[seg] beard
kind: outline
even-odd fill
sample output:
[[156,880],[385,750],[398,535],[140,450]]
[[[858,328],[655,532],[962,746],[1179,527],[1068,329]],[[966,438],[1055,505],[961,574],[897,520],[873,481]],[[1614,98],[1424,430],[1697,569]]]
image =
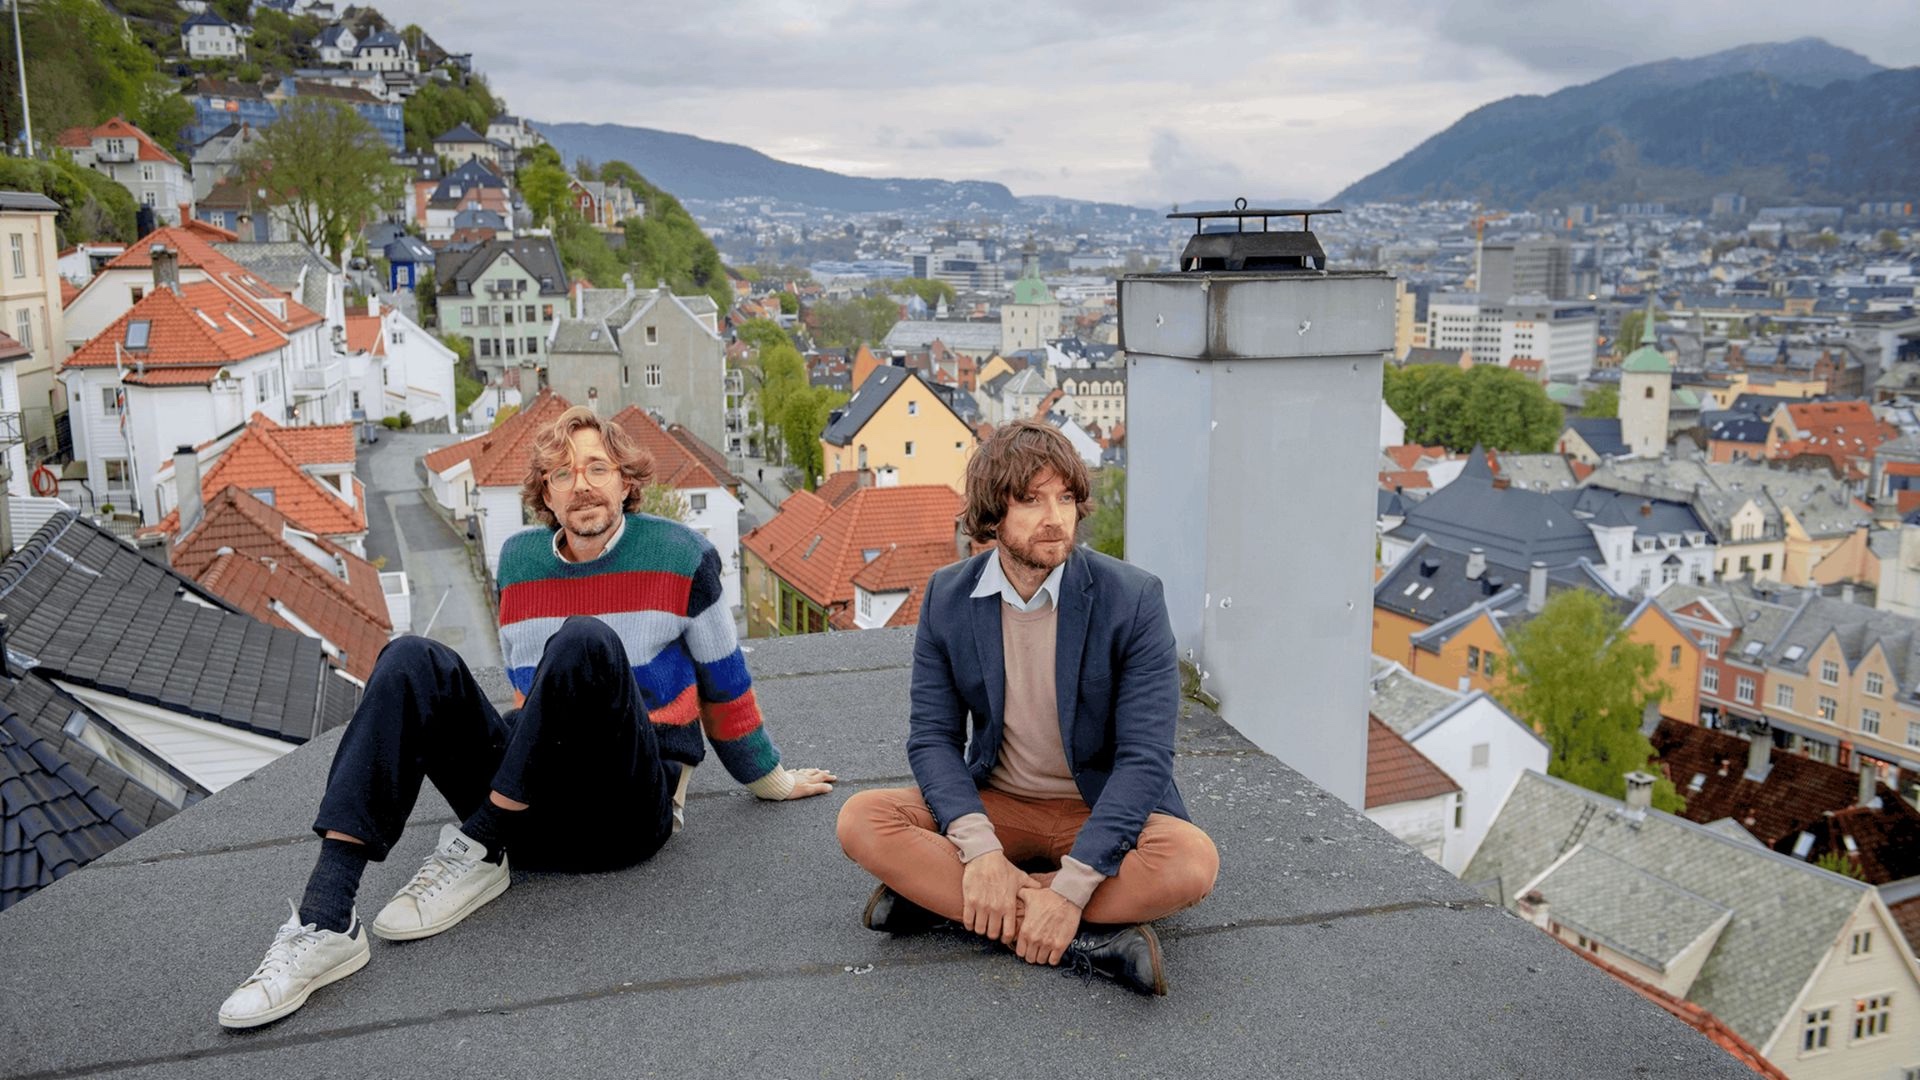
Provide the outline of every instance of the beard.
[[[1016,565],[1037,571],[1050,571],[1064,563],[1072,549],[1072,532],[1042,531],[1021,542],[1004,535],[998,541]],[[1064,541],[1059,543],[1046,543],[1049,541]]]
[[[569,505],[563,519],[563,524],[568,532],[584,538],[596,537],[611,529],[615,521],[615,516],[604,499],[591,498],[584,500],[577,499]],[[603,514],[595,524],[590,517],[586,524],[578,524],[576,515],[600,510]]]

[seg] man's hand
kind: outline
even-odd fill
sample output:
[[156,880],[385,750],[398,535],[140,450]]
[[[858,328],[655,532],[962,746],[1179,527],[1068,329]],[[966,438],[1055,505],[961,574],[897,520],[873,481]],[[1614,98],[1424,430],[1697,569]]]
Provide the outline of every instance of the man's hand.
[[786,799],[793,800],[829,793],[833,790],[832,784],[838,777],[830,771],[815,768],[789,769],[795,783]]
[[1036,887],[1020,889],[1019,897],[1023,910],[1015,952],[1024,960],[1032,964],[1057,965],[1080,926],[1082,910],[1053,889]]
[[971,932],[1012,945],[1016,939],[1020,890],[1034,884],[1033,879],[1010,862],[1000,850],[980,855],[964,865],[963,884],[963,923]]

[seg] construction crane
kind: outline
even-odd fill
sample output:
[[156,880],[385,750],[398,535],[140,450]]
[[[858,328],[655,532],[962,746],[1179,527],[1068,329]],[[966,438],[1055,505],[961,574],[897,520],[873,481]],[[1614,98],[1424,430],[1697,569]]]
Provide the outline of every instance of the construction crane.
[[1483,212],[1480,207],[1476,206],[1477,213],[1472,220],[1475,231],[1475,263],[1474,286],[1476,290],[1483,288],[1484,284],[1482,275],[1484,230],[1487,222],[1503,220],[1509,215],[1504,211]]

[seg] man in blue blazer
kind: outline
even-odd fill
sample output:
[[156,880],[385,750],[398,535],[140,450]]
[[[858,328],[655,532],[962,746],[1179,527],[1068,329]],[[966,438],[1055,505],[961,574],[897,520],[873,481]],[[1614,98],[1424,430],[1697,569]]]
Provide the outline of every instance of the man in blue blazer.
[[1011,946],[1030,964],[1069,963],[1146,993],[1166,993],[1163,960],[1150,921],[1195,904],[1212,890],[1219,859],[1211,839],[1191,822],[1171,774],[1180,689],[1175,647],[1159,581],[1145,571],[1073,544],[1076,523],[1090,512],[1088,471],[1064,435],[1040,421],[1022,420],[1000,427],[968,463],[964,526],[972,537],[995,547],[935,573],[925,589],[916,639],[907,753],[918,787],[864,791],[846,802],[837,834],[846,853],[880,880],[863,917],[869,928],[895,933],[927,928],[943,917]]

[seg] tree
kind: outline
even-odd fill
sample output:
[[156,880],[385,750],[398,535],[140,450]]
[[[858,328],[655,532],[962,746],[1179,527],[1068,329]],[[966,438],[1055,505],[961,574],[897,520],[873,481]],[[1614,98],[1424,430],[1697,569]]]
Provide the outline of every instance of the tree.
[[800,305],[798,296],[790,292],[784,291],[777,293],[780,312],[785,315],[795,315],[799,313]]
[[876,296],[817,304],[814,309],[819,319],[819,341],[829,346],[848,346],[879,343],[900,319],[899,306],[887,296]]
[[1610,385],[1598,386],[1587,394],[1580,415],[1589,418],[1616,418],[1619,412],[1619,396],[1618,389]]
[[389,149],[372,126],[352,108],[328,99],[296,98],[284,105],[277,123],[263,130],[244,158],[242,168],[250,185],[265,190],[268,205],[285,208],[291,227],[303,243],[325,252],[337,265],[351,237],[398,199],[406,173],[389,162]]
[[768,426],[784,427],[787,404],[792,396],[808,388],[804,359],[792,345],[784,341],[761,351],[756,358],[759,371],[759,410],[761,425],[761,445],[769,457],[775,457],[776,448],[769,436]]
[[1116,467],[1099,470],[1095,475],[1092,494],[1093,511],[1085,520],[1085,538],[1095,550],[1117,559],[1124,559],[1124,528],[1126,483],[1124,470]]
[[415,293],[418,313],[423,327],[437,328],[437,278],[434,267],[429,266],[419,273],[415,286]]
[[815,490],[824,466],[824,453],[820,442],[831,412],[847,401],[847,394],[827,387],[803,386],[788,393],[783,400],[780,421],[789,463],[800,470],[806,490]]
[[909,277],[890,281],[885,286],[888,291],[910,293],[917,296],[930,307],[936,306],[942,298],[950,304],[956,300],[957,295],[953,286],[949,282],[933,279]]
[[661,483],[650,483],[643,488],[639,512],[683,523],[687,521],[690,510],[687,502],[677,489]]
[[99,240],[129,242],[136,240],[136,205],[130,191],[103,174],[77,165],[63,150],[50,160],[39,161],[15,157],[0,157],[0,190],[39,192],[60,204],[55,220],[57,231],[67,244]]
[[[1623,314],[1614,338],[1614,351],[1617,356],[1623,357],[1640,347],[1644,333],[1646,312],[1642,309],[1634,309]],[[1660,320],[1656,312],[1656,322]]]
[[[1657,660],[1652,645],[1631,641],[1616,609],[1597,593],[1575,588],[1557,593],[1533,618],[1508,631],[1511,657],[1496,695],[1504,705],[1543,736],[1550,749],[1549,774],[1601,794],[1619,798],[1625,796],[1625,774],[1634,770],[1652,772],[1653,745],[1640,731],[1643,708],[1667,693],[1655,675]],[[1685,806],[1670,781],[1663,778],[1656,781],[1652,803],[1659,809],[1677,812]]]
[[1876,236],[1876,245],[1881,251],[1890,252],[1897,252],[1904,246],[1900,236],[1896,231],[1890,228],[1886,228],[1879,231]]
[[503,112],[503,106],[490,92],[484,79],[476,75],[467,80],[465,86],[428,79],[405,103],[403,109],[406,148],[415,151],[431,151],[433,139],[463,122],[483,133],[491,118]]
[[1406,439],[1411,443],[1444,446],[1463,453],[1477,445],[1507,451],[1550,452],[1563,426],[1563,413],[1538,384],[1519,372],[1491,365],[1477,365],[1466,372],[1447,364],[1386,367],[1384,391],[1385,402],[1406,422]]
[[536,226],[558,220],[563,213],[574,209],[569,193],[570,177],[559,165],[542,161],[530,164],[522,164],[517,174],[518,186],[531,212]]

